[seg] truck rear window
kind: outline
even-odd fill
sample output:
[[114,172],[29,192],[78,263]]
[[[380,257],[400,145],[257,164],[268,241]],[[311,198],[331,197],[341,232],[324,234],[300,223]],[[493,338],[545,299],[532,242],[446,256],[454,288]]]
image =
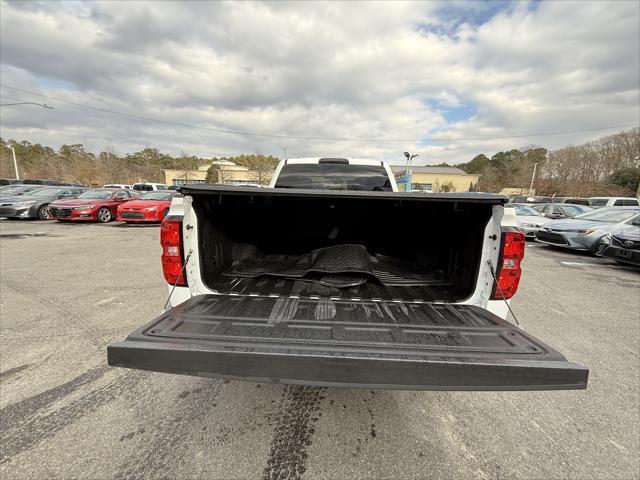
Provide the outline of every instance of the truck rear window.
[[284,165],[276,181],[275,188],[288,188],[332,190],[388,191],[392,191],[390,179],[385,169],[381,166],[326,163],[324,164],[290,164]]

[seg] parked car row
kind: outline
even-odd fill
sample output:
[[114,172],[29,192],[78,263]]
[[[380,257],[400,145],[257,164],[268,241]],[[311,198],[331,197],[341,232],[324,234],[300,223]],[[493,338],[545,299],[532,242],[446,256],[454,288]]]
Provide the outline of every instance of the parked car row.
[[[23,219],[32,219],[107,223],[115,219],[130,223],[160,223],[168,213],[172,198],[179,194],[172,190],[159,190],[154,183],[152,189],[143,193],[132,188],[104,188],[90,189],[86,187],[68,186],[6,185],[0,188],[0,217]],[[597,209],[582,205],[549,203],[523,204],[510,203],[516,214],[516,223],[526,238],[553,246],[591,252],[603,256],[610,257],[619,262],[640,265],[640,207],[605,207]]]
[[119,188],[129,190],[144,191],[166,190],[170,189],[167,185],[159,183],[143,182],[131,184],[118,184],[114,183],[110,184],[105,184],[102,188]]
[[611,258],[618,262],[640,266],[640,207],[606,207],[595,209],[586,206],[548,203],[535,205],[509,204],[515,209],[517,226],[528,239],[552,246],[593,253],[597,255]]
[[0,186],[13,185],[29,185],[52,186],[82,186],[78,183],[69,182],[65,182],[56,180],[42,179],[12,179],[0,178]]
[[593,210],[592,208],[580,205],[572,205],[545,203],[529,204],[516,204],[512,203],[507,205],[514,207],[516,214],[516,219],[518,226],[528,239],[534,239],[538,230],[542,227],[542,225],[552,219],[571,218],[576,216]]
[[637,198],[627,197],[591,197],[587,198],[571,197],[530,196],[512,196],[509,203],[532,204],[548,203],[561,204],[567,204],[588,206],[594,208],[598,208],[616,206],[631,206],[640,207],[640,202]]
[[[0,188],[0,217],[38,219],[45,220],[50,218],[50,214],[48,208],[51,202],[67,198],[74,198],[86,191],[85,187],[40,187],[33,190],[28,188],[17,191],[10,186]],[[4,188],[9,189],[12,194],[5,195]]]
[[0,188],[0,217],[23,219],[53,219],[61,221],[82,221],[106,223],[115,219],[127,222],[161,222],[168,212],[171,200],[178,192],[167,190],[154,190],[143,193],[132,189],[116,188],[105,188],[89,189],[85,187],[40,187],[33,189],[24,186],[11,185]]

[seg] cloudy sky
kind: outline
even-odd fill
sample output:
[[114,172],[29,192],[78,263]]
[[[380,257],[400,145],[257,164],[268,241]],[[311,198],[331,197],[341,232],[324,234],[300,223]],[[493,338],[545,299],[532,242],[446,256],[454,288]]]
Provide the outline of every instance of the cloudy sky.
[[[252,153],[295,156],[341,156],[382,158],[398,164],[405,150],[420,154],[418,164],[467,161],[475,155],[534,144],[553,148],[586,141],[617,131],[598,128],[640,124],[640,4],[637,0],[601,2],[414,2],[410,3],[218,2],[36,2],[0,0],[2,104],[17,101],[47,102],[53,111],[29,105],[0,108],[1,136],[58,146],[67,143],[84,143],[94,152],[110,147],[120,154],[154,146],[174,154],[184,153],[208,157]],[[579,133],[499,138],[567,131]],[[249,135],[223,133],[218,130],[254,133]]]

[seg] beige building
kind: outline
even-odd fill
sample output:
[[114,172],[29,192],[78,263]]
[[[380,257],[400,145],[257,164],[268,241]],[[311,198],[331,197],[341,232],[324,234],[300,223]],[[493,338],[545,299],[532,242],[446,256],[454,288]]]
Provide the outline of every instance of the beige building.
[[[255,175],[246,167],[234,163],[226,160],[218,160],[211,163],[219,166],[218,170],[220,179],[218,183],[235,184],[247,184],[256,183]],[[165,185],[181,185],[187,183],[206,183],[206,178],[207,172],[211,164],[207,164],[199,167],[197,170],[176,170],[170,169],[164,170],[165,180]]]
[[[412,167],[411,190],[425,192],[442,192],[446,191],[457,192],[466,192],[471,190],[477,183],[479,178],[479,174],[468,174],[459,168],[453,167],[417,166]],[[403,179],[405,172],[405,167],[401,166],[391,166],[397,181]],[[404,191],[404,183],[399,183],[398,187],[400,191]]]
[[[529,193],[529,188],[515,187],[506,187],[508,188],[503,188],[499,193],[503,195],[528,195]],[[535,194],[535,190],[534,192],[531,194]]]

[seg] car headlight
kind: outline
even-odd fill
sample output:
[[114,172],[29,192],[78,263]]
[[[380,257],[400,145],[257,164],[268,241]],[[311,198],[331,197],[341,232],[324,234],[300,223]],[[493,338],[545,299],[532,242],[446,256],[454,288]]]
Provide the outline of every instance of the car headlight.
[[522,226],[526,228],[540,228],[541,225],[530,223],[523,223]]
[[595,232],[597,230],[593,229],[585,229],[581,230],[578,230],[577,233],[584,235],[589,235]]
[[90,209],[95,207],[95,205],[88,204],[88,205],[75,206],[74,205],[73,210],[79,210]]
[[28,201],[18,202],[14,204],[15,205],[13,206],[18,208],[30,206],[36,203],[35,199],[31,201]]
[[152,206],[154,207],[149,207],[145,208],[145,211],[155,211],[159,209],[161,207],[157,206]]
[[611,234],[607,234],[601,238],[600,243],[605,244],[610,244],[611,242]]

